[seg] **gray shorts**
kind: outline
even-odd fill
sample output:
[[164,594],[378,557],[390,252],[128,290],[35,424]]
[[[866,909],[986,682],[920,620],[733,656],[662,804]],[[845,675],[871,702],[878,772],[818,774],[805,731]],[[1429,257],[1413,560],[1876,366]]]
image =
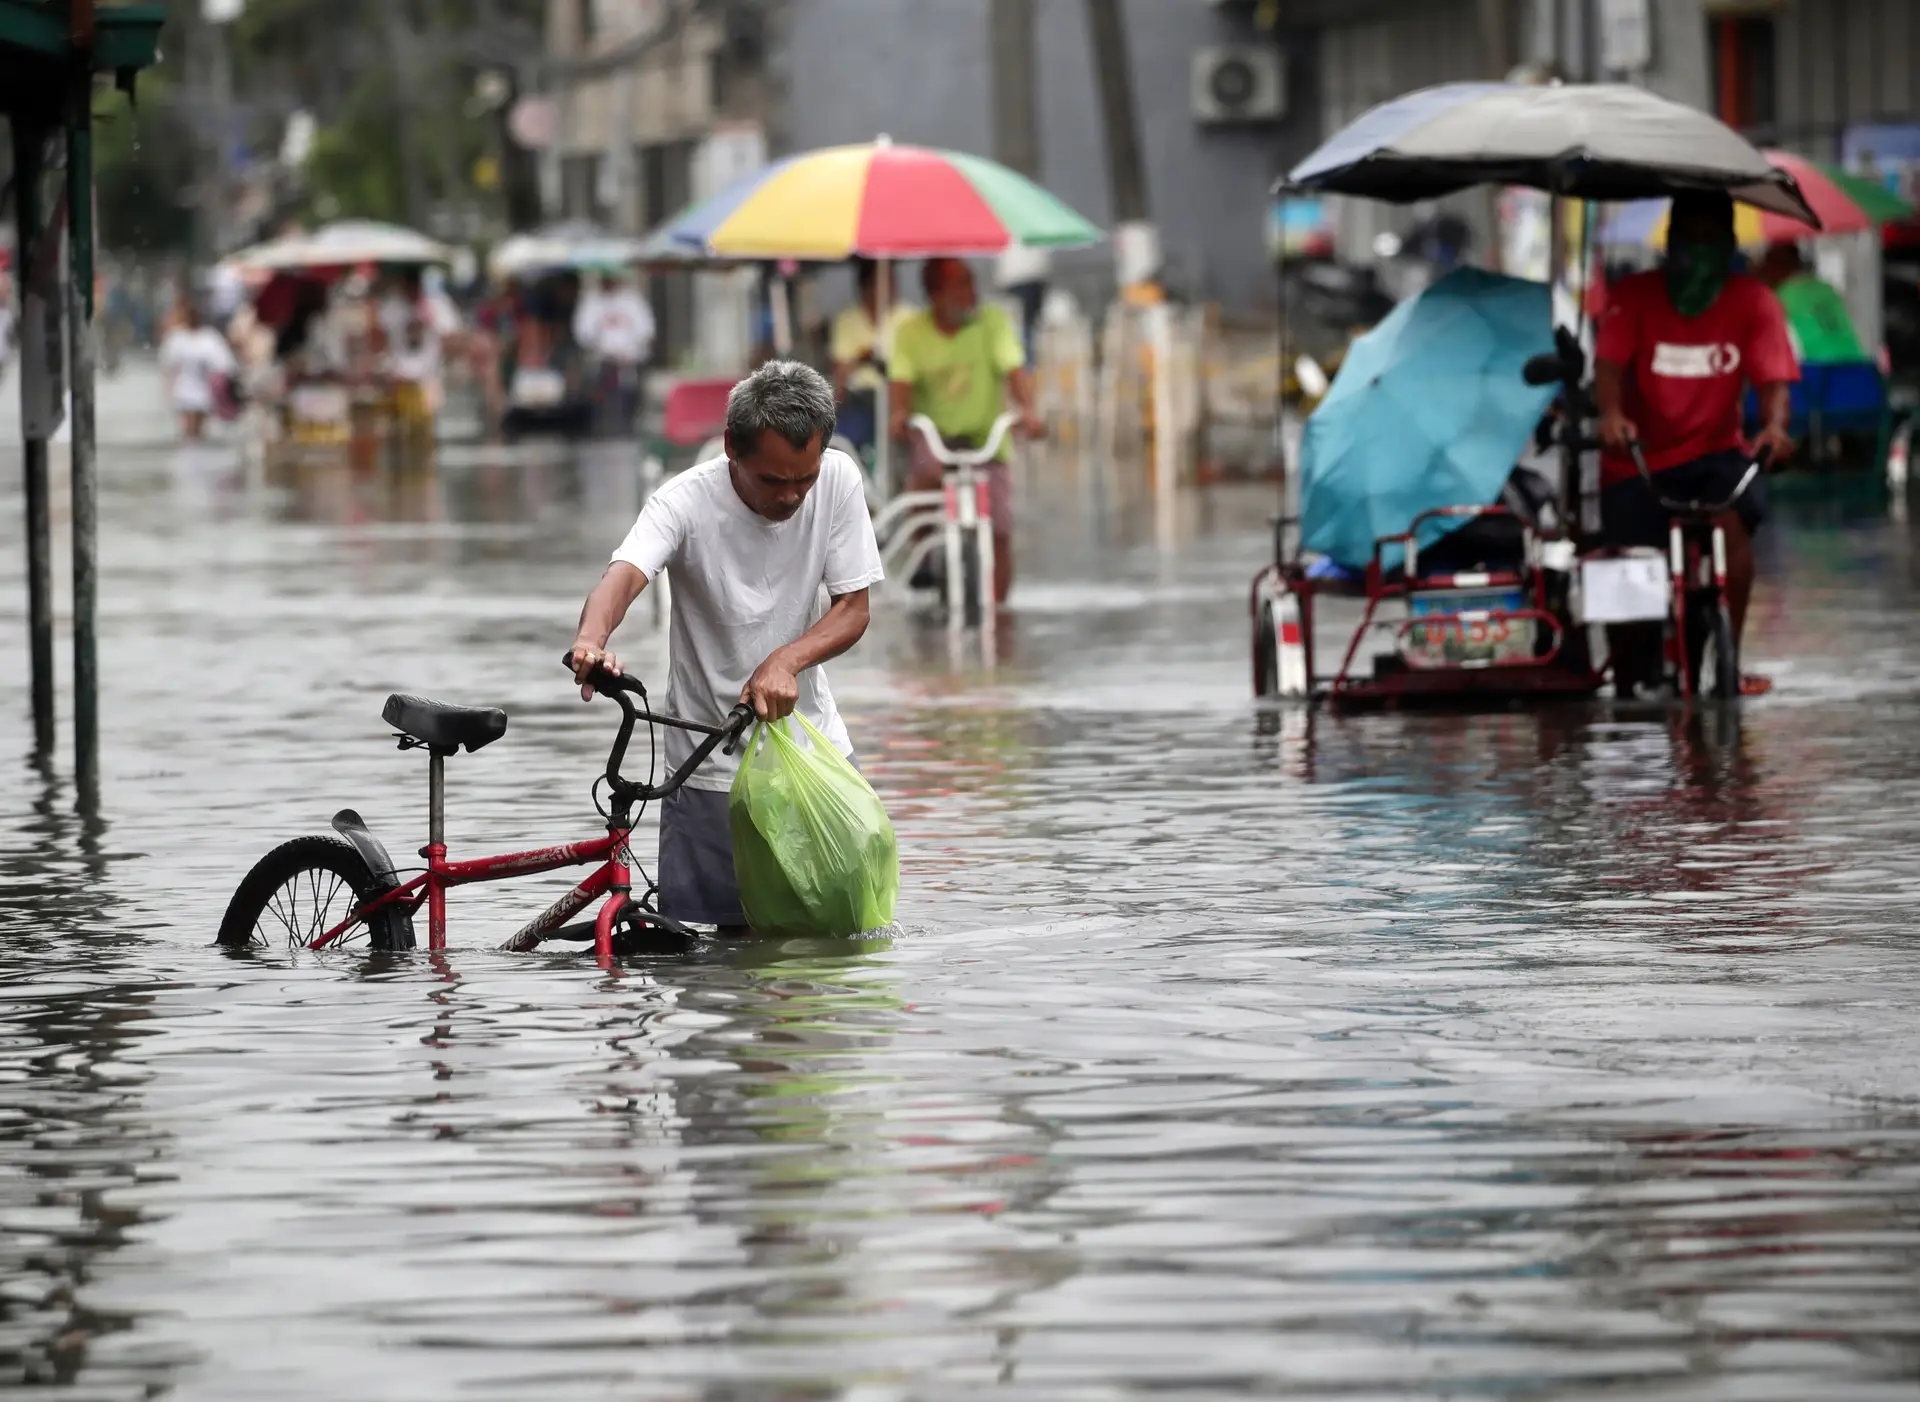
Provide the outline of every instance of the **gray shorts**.
[[662,914],[684,922],[725,926],[746,925],[735,876],[728,810],[729,792],[683,787],[668,796],[661,805],[658,868],[659,903]]
[[[729,792],[682,787],[663,800],[660,812],[660,835],[657,878],[660,913],[686,923],[741,927],[747,925],[735,876],[729,817]],[[847,757],[858,768],[857,757]]]

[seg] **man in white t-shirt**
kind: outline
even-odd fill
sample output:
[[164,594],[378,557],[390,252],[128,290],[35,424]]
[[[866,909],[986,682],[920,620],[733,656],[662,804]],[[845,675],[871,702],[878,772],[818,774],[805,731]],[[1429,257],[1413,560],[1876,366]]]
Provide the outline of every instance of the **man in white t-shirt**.
[[574,315],[574,339],[594,358],[599,387],[596,398],[602,424],[619,434],[632,433],[640,408],[642,370],[651,356],[656,324],[649,304],[632,283],[607,275],[598,288],[583,295]]
[[[772,361],[735,386],[728,399],[724,457],[688,469],[654,492],[585,604],[570,655],[582,688],[596,665],[621,673],[606,643],[640,593],[662,569],[673,571],[668,713],[717,727],[736,703],[746,700],[763,720],[799,711],[849,757],[853,748],[820,664],[851,648],[867,630],[870,586],[884,577],[859,467],[842,452],[824,449],[836,422],[833,390],[819,373],[793,361]],[[658,880],[662,914],[736,931],[746,926],[733,871],[727,800],[738,759],[717,750],[662,807]],[[688,731],[666,728],[663,762],[669,773],[690,757],[696,741]],[[816,602],[823,586],[831,602],[823,613]]]

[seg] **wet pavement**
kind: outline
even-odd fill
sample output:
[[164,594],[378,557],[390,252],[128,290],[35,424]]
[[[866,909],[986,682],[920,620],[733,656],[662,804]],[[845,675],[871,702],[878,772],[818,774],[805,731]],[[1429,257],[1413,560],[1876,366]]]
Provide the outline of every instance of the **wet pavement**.
[[[1022,578],[994,671],[950,654],[944,633],[891,606],[833,676],[862,755],[901,832],[903,930],[891,941],[748,942],[604,973],[578,957],[491,952],[565,877],[457,891],[446,956],[228,958],[208,944],[233,883],[264,849],[355,804],[398,853],[424,840],[425,761],[395,751],[377,713],[390,689],[509,708],[507,738],[450,764],[449,828],[456,855],[593,835],[587,790],[611,736],[610,707],[580,705],[557,667],[583,596],[638,503],[632,454],[445,454],[437,470],[249,472],[228,449],[117,446],[103,494],[104,814],[79,821],[68,785],[29,766],[17,460],[0,462],[0,1391],[67,1398],[647,1398],[1590,1397],[1843,1400],[1920,1397],[1920,955],[1911,942],[1920,883],[1920,622],[1913,543],[1871,497],[1842,507],[1783,491],[1750,646],[1779,688],[1740,717],[1561,712],[1342,719],[1259,709],[1249,700],[1245,582],[1264,554],[1267,490],[1221,488],[1183,500],[1167,550],[1127,481],[1055,465],[1023,482]],[[643,674],[661,675],[664,645],[641,611],[624,651]]]

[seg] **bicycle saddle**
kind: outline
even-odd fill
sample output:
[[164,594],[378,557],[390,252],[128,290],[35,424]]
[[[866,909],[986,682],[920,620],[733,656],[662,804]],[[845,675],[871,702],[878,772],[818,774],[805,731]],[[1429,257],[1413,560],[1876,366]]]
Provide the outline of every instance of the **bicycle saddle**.
[[462,746],[471,753],[499,738],[507,729],[508,717],[502,709],[456,706],[410,695],[394,694],[389,696],[382,711],[383,719],[401,733],[433,749],[452,750]]

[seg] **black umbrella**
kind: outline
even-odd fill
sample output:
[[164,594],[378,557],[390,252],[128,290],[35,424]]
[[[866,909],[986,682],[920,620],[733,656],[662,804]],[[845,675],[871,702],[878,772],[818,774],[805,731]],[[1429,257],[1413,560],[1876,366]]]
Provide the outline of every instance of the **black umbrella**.
[[1568,197],[1607,201],[1665,197],[1694,189],[1725,190],[1742,202],[1818,226],[1818,219],[1789,174],[1772,166],[1761,151],[1712,116],[1644,90],[1622,85],[1525,86],[1496,83],[1457,83],[1416,91],[1373,108],[1351,123],[1293,169],[1282,183],[1287,187],[1406,203],[1439,197],[1479,184],[1528,186]]

